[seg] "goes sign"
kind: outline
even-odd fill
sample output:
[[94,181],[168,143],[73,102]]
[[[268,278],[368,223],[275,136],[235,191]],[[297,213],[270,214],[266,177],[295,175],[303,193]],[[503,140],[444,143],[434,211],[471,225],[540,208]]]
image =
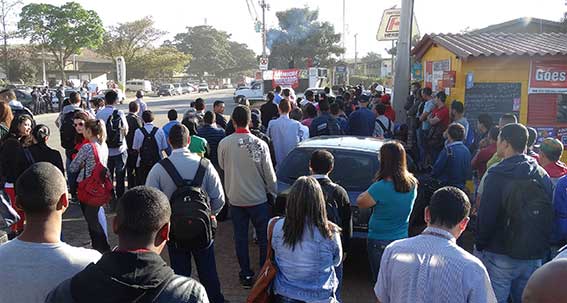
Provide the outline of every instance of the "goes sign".
[[567,93],[567,62],[558,60],[534,60],[531,64],[529,90],[528,89],[529,94],[563,94]]

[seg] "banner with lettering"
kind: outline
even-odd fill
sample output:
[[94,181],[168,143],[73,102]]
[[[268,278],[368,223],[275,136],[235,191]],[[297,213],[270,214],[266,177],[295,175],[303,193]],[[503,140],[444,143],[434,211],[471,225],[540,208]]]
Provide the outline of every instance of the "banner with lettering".
[[289,87],[296,89],[299,87],[300,71],[299,69],[288,69],[284,70],[273,70],[273,76],[272,85],[274,89],[278,85],[284,88]]
[[567,93],[567,62],[564,60],[533,60],[531,63],[530,78],[528,94],[563,94]]

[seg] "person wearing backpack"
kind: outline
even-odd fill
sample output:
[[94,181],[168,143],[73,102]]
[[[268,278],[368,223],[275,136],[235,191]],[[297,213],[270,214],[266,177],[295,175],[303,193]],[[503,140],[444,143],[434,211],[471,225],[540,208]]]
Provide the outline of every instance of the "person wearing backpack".
[[[330,179],[329,175],[332,171],[334,167],[334,158],[332,154],[325,150],[317,150],[312,153],[309,165],[313,178],[317,180],[322,189],[324,195],[327,214],[327,219],[341,228],[341,240],[343,251],[343,262],[346,256],[349,248],[353,230],[353,225],[350,201],[346,190],[340,185],[335,183]],[[339,264],[335,269],[339,284],[336,293],[337,299],[341,302],[341,295],[343,271],[343,263]]]
[[108,167],[111,177],[116,184],[115,191],[116,198],[121,197],[125,189],[125,168],[127,157],[127,143],[125,137],[129,130],[128,123],[124,112],[114,107],[114,106],[118,100],[118,94],[113,90],[109,90],[105,95],[105,107],[96,113],[96,119],[101,120],[105,123],[106,129],[106,144],[108,147]]
[[188,146],[190,140],[189,131],[185,126],[177,124],[171,127],[169,134],[169,142],[173,149],[171,156],[162,160],[150,170],[145,185],[163,191],[170,201],[172,210],[170,239],[168,243],[168,249],[171,266],[176,274],[191,277],[191,255],[194,258],[200,281],[206,289],[210,301],[214,303],[225,302],[217,272],[214,248],[214,232],[216,228],[216,221],[215,217],[221,210],[225,202],[224,192],[220,178],[210,161],[189,151]]
[[[109,152],[105,142],[106,134],[104,123],[100,120],[90,120],[85,123],[84,137],[89,140],[89,144],[84,144],[79,151],[77,155],[73,160],[68,168],[69,171],[76,174],[78,183],[86,180],[92,176],[98,164],[102,164],[105,168],[107,166],[108,154]],[[79,199],[80,206],[88,226],[89,233],[92,243],[93,248],[102,253],[110,251],[110,247],[107,239],[106,228],[106,222],[100,222],[98,215],[101,207],[97,207],[89,205]]]
[[383,103],[379,103],[374,106],[374,110],[377,116],[375,124],[374,132],[373,133],[373,137],[385,139],[394,139],[394,123],[385,115],[386,111],[386,105],[382,104]]
[[138,185],[136,170],[137,166],[138,155],[139,155],[138,151],[133,148],[133,145],[135,133],[139,128],[143,127],[143,122],[140,116],[137,115],[138,109],[139,109],[138,105],[135,101],[129,102],[129,112],[126,118],[128,125],[128,132],[126,135],[126,140],[128,148],[128,155],[126,165],[126,171],[128,186],[128,190]]
[[[66,162],[66,166],[68,169],[73,157],[78,151],[76,148],[78,134],[74,125],[75,115],[79,113],[86,112],[80,107],[81,99],[79,94],[75,92],[72,92],[69,97],[70,104],[64,107],[55,122],[56,126],[59,128],[61,147],[65,150]],[[68,180],[70,180],[74,177],[68,175]],[[89,114],[89,118],[93,118]]]
[[328,99],[324,99],[319,102],[319,115],[317,118],[313,119],[309,128],[309,136],[313,137],[325,135],[343,135],[345,131],[340,128],[339,121],[335,117],[331,115],[330,110],[330,105]]
[[488,271],[498,302],[507,302],[509,295],[514,302],[521,302],[522,292],[530,276],[542,263],[542,259],[548,255],[553,221],[553,208],[552,203],[553,185],[547,173],[535,160],[524,154],[528,139],[528,131],[524,125],[513,123],[502,127],[497,143],[497,155],[504,160],[489,169],[486,174],[478,212],[478,223],[475,242],[476,254],[484,263]]
[[144,126],[136,130],[135,133],[132,148],[138,152],[137,169],[137,184],[145,184],[148,174],[154,165],[162,159],[163,152],[169,147],[163,130],[153,125],[154,115],[150,110],[145,110],[142,115],[142,119],[144,122]]

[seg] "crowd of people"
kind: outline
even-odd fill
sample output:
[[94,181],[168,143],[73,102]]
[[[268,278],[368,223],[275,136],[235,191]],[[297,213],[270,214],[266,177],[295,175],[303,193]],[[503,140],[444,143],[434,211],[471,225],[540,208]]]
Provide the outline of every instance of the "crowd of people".
[[[563,247],[567,242],[567,166],[560,161],[564,146],[556,138],[538,138],[536,131],[519,123],[514,114],[504,114],[495,126],[489,113],[468,120],[463,103],[454,99],[448,105],[448,95],[414,83],[405,105],[405,123],[398,123],[389,95],[376,83],[367,93],[362,86],[341,88],[336,96],[328,89],[319,95],[309,91],[300,99],[289,89],[278,87],[267,95],[267,102],[257,109],[243,98],[227,120],[224,101],[215,101],[208,112],[205,100],[198,97],[184,114],[172,109],[167,112],[168,124],[155,126],[155,114],[140,91],[125,112],[115,106],[119,97],[113,90],[106,93],[103,104],[85,107],[79,93],[71,93],[56,122],[65,156],[48,146],[51,131],[47,125],[37,125],[32,113],[19,106],[11,90],[0,91],[0,175],[2,179],[2,243],[0,247],[0,302],[226,302],[217,270],[215,251],[217,221],[232,220],[239,281],[243,288],[255,290],[258,271],[266,262],[273,262],[278,270],[272,282],[273,302],[343,302],[343,267],[353,241],[353,206],[373,209],[368,224],[367,247],[370,276],[378,302],[523,302],[557,302],[552,299],[566,294],[553,283],[566,274]],[[313,151],[309,163],[309,175],[299,177],[288,190],[280,217],[274,206],[278,192],[276,174],[288,154],[301,142],[311,137],[329,136],[372,137],[385,140],[378,154],[380,166],[368,189],[351,202],[345,189],[330,178],[336,162],[332,153],[323,149]],[[70,247],[62,241],[62,215],[72,202],[79,205],[87,223],[92,249]],[[116,212],[110,227],[118,237],[118,247],[110,249],[106,211]],[[257,244],[260,258],[251,263],[249,251],[251,237]],[[192,258],[200,281],[191,280]],[[167,247],[170,263],[166,264],[159,255]],[[21,292],[23,284],[36,287]]]

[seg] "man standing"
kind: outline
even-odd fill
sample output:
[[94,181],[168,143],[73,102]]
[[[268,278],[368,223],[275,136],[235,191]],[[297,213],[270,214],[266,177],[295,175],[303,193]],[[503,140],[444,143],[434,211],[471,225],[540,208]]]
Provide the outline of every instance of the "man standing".
[[[202,159],[188,150],[188,143],[190,139],[189,130],[183,125],[176,125],[171,128],[169,135],[169,141],[173,149],[172,155],[168,159],[176,170],[183,180],[196,180],[199,171],[203,170],[201,188],[206,194],[211,211],[214,216],[218,215],[224,204],[224,196],[222,184],[216,170],[210,165],[203,166],[203,163],[209,163],[206,159]],[[193,255],[199,275],[199,279],[204,286],[211,302],[218,303],[224,302],[224,298],[221,292],[221,288],[217,273],[214,249],[214,241],[207,247],[203,249],[182,248],[183,243],[176,243],[173,238],[168,244],[168,249],[171,265],[176,274],[182,275],[187,277],[191,277],[191,256]],[[178,188],[174,180],[162,162],[151,169],[146,182],[146,186],[153,187],[161,191],[171,200],[174,193]]]
[[142,116],[143,112],[147,110],[147,105],[145,101],[143,100],[144,96],[144,92],[140,90],[139,89],[136,93],[136,98],[138,98],[134,101],[138,104],[139,111],[137,113],[140,118]]
[[118,237],[118,246],[114,251],[106,253],[96,264],[91,264],[82,271],[59,285],[48,295],[47,299],[41,297],[41,302],[56,303],[95,302],[141,302],[202,303],[208,303],[207,295],[201,284],[190,278],[177,275],[167,265],[160,256],[169,238],[171,209],[166,196],[158,190],[144,186],[140,186],[126,192],[119,201],[113,224],[113,231]]
[[421,127],[417,133],[417,142],[420,153],[420,157],[419,158],[422,166],[426,166],[431,163],[431,159],[427,159],[427,144],[426,140],[428,132],[431,127],[430,123],[428,122],[428,118],[435,107],[435,101],[432,96],[432,91],[430,87],[426,87],[422,89],[423,107],[418,110],[419,120],[421,123]]
[[126,118],[128,125],[128,132],[126,135],[127,146],[128,146],[126,169],[128,188],[130,189],[138,185],[138,181],[136,175],[136,170],[139,153],[133,147],[134,137],[136,132],[139,128],[143,127],[143,123],[142,118],[137,115],[139,109],[138,105],[135,101],[129,102],[129,112]]
[[279,106],[280,118],[270,121],[267,130],[267,134],[271,139],[273,143],[275,151],[277,164],[282,163],[285,158],[291,150],[297,146],[303,136],[300,122],[290,119],[289,114],[291,110],[291,105],[289,101],[284,99],[280,102]]
[[[171,127],[181,123],[177,120],[178,118],[178,112],[174,109],[170,109],[168,112],[168,120],[169,122],[165,124],[162,128],[162,130],[164,133],[166,139],[168,138]],[[168,156],[170,155],[172,150],[171,146],[168,145],[168,147],[166,151]]]
[[324,99],[319,102],[319,116],[312,121],[309,132],[311,138],[312,137],[327,135],[341,135],[345,133],[341,128],[337,119],[331,115],[330,110],[330,105],[328,100]]
[[283,99],[281,95],[282,89],[279,85],[275,87],[274,98],[273,102],[277,105],[279,105],[280,101]]
[[266,130],[270,121],[277,118],[279,114],[278,107],[277,103],[275,105],[274,99],[275,97],[273,92],[268,92],[267,97],[267,102],[260,107],[262,125]]
[[124,193],[125,189],[125,166],[127,158],[127,144],[125,137],[129,129],[125,114],[122,110],[116,109],[114,106],[118,100],[118,95],[114,90],[110,90],[105,95],[105,107],[96,114],[96,119],[101,120],[106,124],[107,139],[106,142],[109,149],[108,168],[110,174],[112,178],[116,183],[115,192],[117,198],[121,197]]
[[267,227],[269,216],[269,206],[267,202],[267,194],[275,196],[276,192],[276,177],[273,169],[267,144],[249,132],[248,128],[251,120],[251,113],[248,107],[238,105],[233,111],[232,120],[237,128],[235,133],[227,137],[220,142],[218,153],[219,165],[225,172],[225,184],[228,197],[231,203],[231,212],[234,229],[235,248],[240,268],[239,276],[241,285],[245,288],[250,288],[253,283],[254,273],[251,269],[248,251],[248,227],[251,220],[257,233],[260,256],[259,265],[262,266],[266,258],[267,236]]
[[218,171],[220,168],[218,162],[218,146],[220,142],[225,136],[225,131],[221,128],[215,127],[215,117],[213,113],[209,111],[207,111],[204,116],[204,125],[198,128],[197,132],[200,137],[204,138],[209,145],[209,158],[214,166]]
[[559,179],[565,175],[567,175],[567,167],[564,163],[560,161],[561,156],[563,152],[564,148],[563,144],[558,139],[552,138],[545,138],[540,145],[539,159],[539,163],[546,171],[554,184],[556,184]]
[[465,138],[466,140],[468,133],[469,135],[469,124],[468,120],[464,117],[464,107],[463,103],[457,100],[454,100],[451,104],[451,110],[450,114],[452,121],[452,122],[461,124],[465,129]]
[[225,109],[225,105],[224,101],[218,100],[214,102],[213,106],[213,110],[215,114],[215,121],[216,125],[224,130],[224,128],[225,130],[227,125],[227,121],[224,115]]
[[481,261],[457,245],[456,241],[467,227],[471,205],[465,193],[455,187],[445,187],[436,191],[432,197],[430,204],[425,210],[425,220],[429,226],[419,235],[414,237],[393,242],[386,248],[381,261],[378,277],[374,290],[379,303],[400,302],[415,301],[413,302],[476,303],[495,302],[495,297],[486,268]]
[[197,121],[198,126],[204,125],[203,124],[203,120],[205,112],[205,109],[206,107],[204,99],[200,98],[197,98],[195,101],[195,108],[196,112],[195,114]]
[[139,155],[137,165],[137,170],[138,184],[145,184],[148,175],[153,166],[161,160],[163,155],[162,152],[168,148],[168,144],[164,132],[153,124],[154,119],[154,115],[151,111],[147,110],[142,113],[142,118],[144,122],[144,126],[136,130],[135,132],[133,144],[133,149],[138,151]]
[[77,133],[73,124],[75,114],[79,112],[85,112],[80,106],[81,100],[80,95],[76,92],[72,92],[69,97],[69,105],[65,106],[62,111],[59,115],[55,122],[60,131],[60,137],[61,147],[65,148],[66,162],[66,167],[68,167],[71,162],[71,155],[78,152],[75,149]]
[[466,182],[472,179],[471,156],[469,149],[463,144],[464,134],[464,127],[460,124],[454,123],[449,126],[447,133],[447,143],[437,158],[433,166],[432,177],[439,180],[444,185],[454,186],[464,190]]
[[374,106],[374,110],[376,114],[375,127],[373,133],[373,137],[389,139],[394,139],[394,122],[385,115],[386,111],[386,107],[383,103],[379,103]]
[[349,117],[349,128],[350,134],[354,136],[358,136],[371,137],[374,131],[375,125],[375,121],[376,115],[368,108],[369,100],[369,95],[362,95],[358,98],[359,108],[352,113]]
[[437,93],[435,100],[435,108],[431,112],[428,118],[428,123],[430,124],[431,128],[427,136],[427,142],[429,155],[432,161],[436,159],[443,147],[444,143],[444,139],[443,134],[447,129],[450,122],[450,116],[448,108],[444,105],[447,97],[445,92],[441,91],[442,92]]
[[59,169],[46,162],[40,162],[33,165],[23,173],[16,183],[16,202],[23,210],[27,221],[23,233],[17,238],[0,246],[0,258],[2,266],[0,273],[0,302],[44,302],[45,298],[50,291],[61,282],[69,278],[86,267],[89,263],[96,262],[102,256],[99,252],[89,249],[73,247],[61,241],[62,216],[68,206],[67,184],[63,175]]
[[498,302],[507,302],[509,295],[516,302],[520,302],[523,290],[531,274],[542,264],[542,259],[548,255],[553,218],[552,199],[553,185],[545,170],[533,159],[524,154],[528,137],[527,129],[522,124],[508,124],[502,128],[497,143],[497,155],[503,159],[500,163],[489,169],[485,176],[484,186],[478,212],[478,225],[476,233],[476,249],[479,257],[487,267]]

